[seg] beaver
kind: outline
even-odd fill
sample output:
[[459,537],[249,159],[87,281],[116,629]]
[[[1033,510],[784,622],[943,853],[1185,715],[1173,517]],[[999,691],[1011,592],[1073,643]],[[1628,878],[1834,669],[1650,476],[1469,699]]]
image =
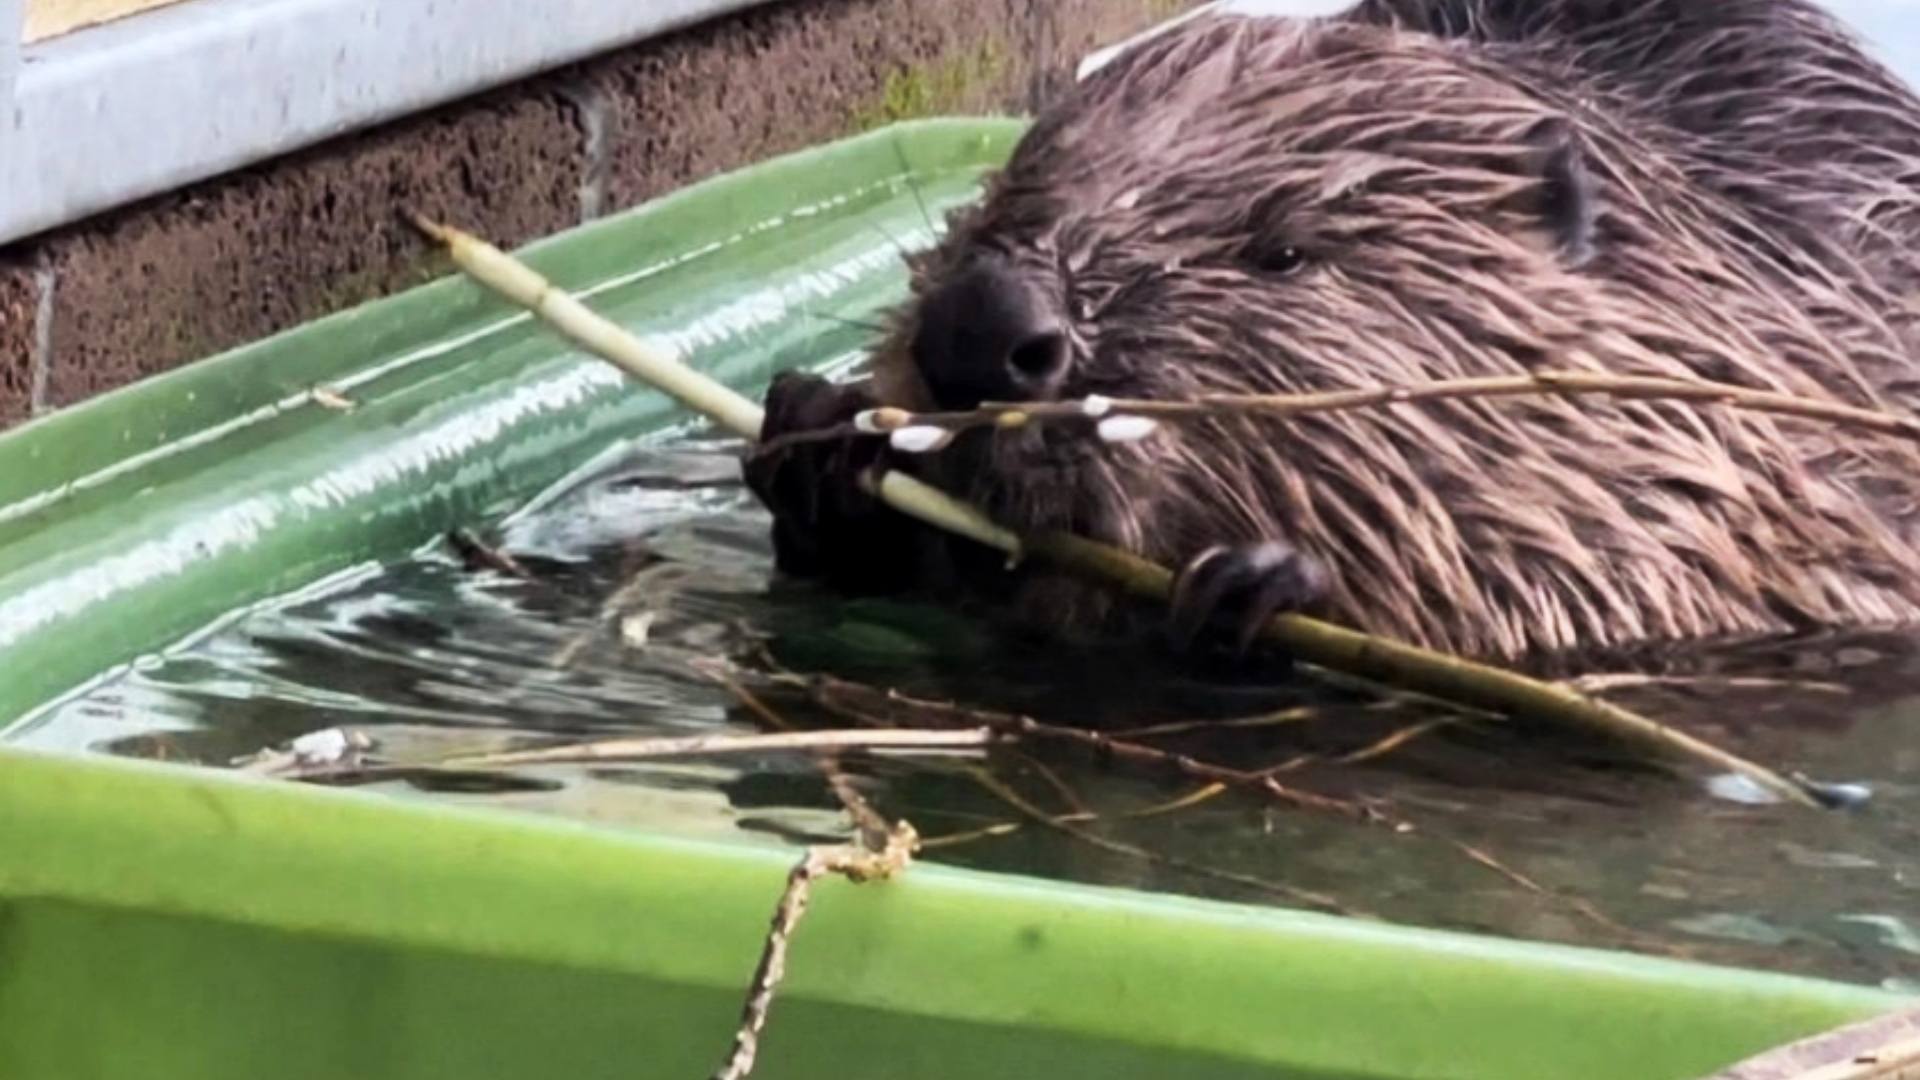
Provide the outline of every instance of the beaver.
[[[954,213],[941,242],[911,260],[912,295],[891,318],[866,379],[842,384],[790,373],[769,388],[766,437],[832,426],[877,403],[950,411],[993,401],[1315,392],[1552,369],[1708,379],[1892,411],[1912,411],[1920,386],[1920,101],[1829,16],[1805,0],[1363,0],[1342,15],[1307,20],[1208,13],[1132,48],[1042,110],[978,201]],[[880,509],[856,481],[874,465],[910,471],[976,503],[1014,531],[1071,530],[1179,568],[1167,639],[1181,649],[1245,651],[1255,626],[1277,611],[1310,611],[1367,631],[1479,658],[1590,656],[1661,643],[1911,623],[1920,610],[1920,447],[1800,420],[1682,402],[1541,397],[1402,403],[1371,410],[1168,424],[1142,442],[1104,443],[1081,424],[970,430],[936,453],[902,456],[871,435],[795,443],[749,458],[747,482],[772,512],[777,567],[845,589],[990,596],[1046,632],[1082,637],[1144,629],[1143,612],[1041,566],[1008,570],[1002,557]]]

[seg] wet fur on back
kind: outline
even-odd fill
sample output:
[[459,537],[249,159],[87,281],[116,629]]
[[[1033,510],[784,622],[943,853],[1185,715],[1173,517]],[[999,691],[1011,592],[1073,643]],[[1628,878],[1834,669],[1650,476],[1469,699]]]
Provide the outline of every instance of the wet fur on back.
[[[915,264],[916,295],[876,362],[883,399],[932,405],[910,351],[926,298],[973,260],[991,256],[1034,285],[1062,319],[1074,362],[1062,394],[1188,398],[1209,393],[1305,392],[1552,369],[1702,377],[1880,408],[1913,410],[1917,398],[1920,104],[1817,11],[1797,1],[1368,0],[1346,17],[1323,22],[1208,16],[1128,52],[1042,115],[981,203],[955,217],[947,241]],[[1284,538],[1331,570],[1330,616],[1368,630],[1463,653],[1508,657],[1800,628],[1902,623],[1920,616],[1920,556],[1915,535],[1920,449],[1807,422],[1680,404],[1585,400],[1460,401],[1168,428],[1148,442],[1113,447],[1061,428],[973,434],[922,467],[1019,529],[1070,528],[1177,566],[1209,544]],[[1038,574],[1022,584],[1026,610],[1061,630],[1113,624],[1101,594]]]

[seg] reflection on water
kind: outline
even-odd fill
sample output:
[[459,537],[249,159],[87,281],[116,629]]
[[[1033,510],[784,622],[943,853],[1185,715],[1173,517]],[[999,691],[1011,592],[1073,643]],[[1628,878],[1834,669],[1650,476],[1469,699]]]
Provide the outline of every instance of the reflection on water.
[[[957,864],[1260,902],[1291,903],[1314,893],[1343,909],[1398,921],[1627,948],[1920,989],[1920,707],[1902,689],[1920,684],[1910,641],[1882,638],[1783,646],[1709,658],[1716,672],[1777,681],[1628,687],[1622,699],[1763,760],[1873,787],[1874,800],[1858,813],[1811,813],[1744,804],[1565,739],[1321,687],[1185,676],[1144,657],[1042,650],[1010,643],[959,617],[906,605],[844,600],[795,584],[769,585],[765,519],[740,485],[731,444],[683,440],[637,452],[488,538],[530,571],[530,579],[466,565],[451,546],[329,591],[248,615],[219,633],[73,700],[31,733],[31,741],[222,764],[320,729],[343,726],[373,735],[383,754],[404,761],[520,744],[530,736],[575,738],[757,729],[755,716],[712,673],[719,658],[762,671],[772,663],[1107,731],[1172,725],[1139,740],[1241,768],[1281,767],[1285,784],[1343,798],[1372,800],[1411,831],[1297,810],[1061,745],[997,754],[988,766],[957,756],[856,761],[849,766],[883,812],[912,820],[925,836],[958,838],[928,856]],[[546,767],[430,785],[382,782],[395,795],[510,806],[638,827],[793,843],[845,836],[845,817],[807,756],[766,755],[591,767]],[[846,726],[792,688],[762,688],[764,703],[795,724]],[[1008,793],[1050,813],[1081,815],[1049,827],[1022,816]],[[1231,728],[1182,729],[1183,720],[1255,718]]]

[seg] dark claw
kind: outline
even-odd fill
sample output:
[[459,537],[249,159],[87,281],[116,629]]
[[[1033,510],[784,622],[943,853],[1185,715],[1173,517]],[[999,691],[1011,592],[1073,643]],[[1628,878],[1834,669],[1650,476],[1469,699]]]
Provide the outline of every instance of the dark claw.
[[1244,656],[1265,624],[1276,614],[1303,610],[1320,601],[1327,589],[1326,573],[1317,561],[1281,542],[1212,546],[1190,561],[1176,579],[1170,603],[1168,630],[1175,649],[1189,652],[1204,633],[1214,628],[1225,632],[1234,654]]

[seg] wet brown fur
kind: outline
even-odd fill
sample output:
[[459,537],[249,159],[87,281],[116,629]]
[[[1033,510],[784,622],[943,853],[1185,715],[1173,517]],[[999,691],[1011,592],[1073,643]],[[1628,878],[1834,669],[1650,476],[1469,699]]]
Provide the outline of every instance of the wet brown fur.
[[[915,265],[922,296],[973,254],[997,251],[1042,288],[1066,319],[1076,367],[1066,392],[1184,399],[1207,393],[1305,392],[1554,368],[1708,378],[1886,409],[1913,410],[1920,393],[1920,103],[1824,15],[1796,0],[1367,0],[1345,17],[1324,22],[1209,16],[1130,51],[1041,116],[982,202],[956,217],[946,242]],[[1111,447],[1060,429],[977,434],[925,466],[1019,529],[1071,528],[1177,566],[1209,544],[1284,539],[1331,569],[1330,618],[1464,654],[1507,657],[1824,626],[1900,625],[1920,616],[1920,448],[1822,425],[1691,405],[1580,400],[1465,401],[1168,429],[1145,443]],[[1537,134],[1563,122],[1597,196],[1589,258],[1556,243]],[[1101,594],[1040,575],[1023,584],[1025,607],[1063,630],[1110,623]],[[910,303],[875,367],[883,399],[928,405],[907,349],[918,315]],[[1293,248],[1307,261],[1291,274],[1262,271],[1263,254]]]

